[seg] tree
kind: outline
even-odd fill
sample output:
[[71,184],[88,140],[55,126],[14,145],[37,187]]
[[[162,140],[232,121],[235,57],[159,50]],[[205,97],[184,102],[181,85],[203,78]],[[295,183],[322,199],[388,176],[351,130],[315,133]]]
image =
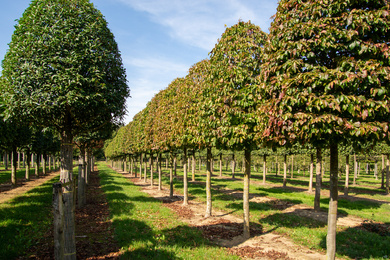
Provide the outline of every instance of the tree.
[[267,36],[259,27],[249,22],[240,21],[231,27],[226,29],[221,38],[210,53],[210,83],[204,92],[209,101],[205,103],[205,113],[212,121],[214,125],[213,133],[216,137],[216,145],[225,148],[239,150],[244,150],[244,196],[243,200],[244,216],[244,237],[249,239],[249,191],[251,160],[251,151],[257,148],[257,144],[254,140],[256,123],[255,111],[257,106],[257,87],[255,81],[260,72],[260,67],[263,61],[263,47],[266,42]]
[[[116,122],[121,120],[125,112],[125,100],[129,95],[125,72],[117,45],[102,14],[87,0],[34,0],[26,10],[15,29],[11,42],[2,64],[6,85],[1,91],[5,102],[7,116],[27,116],[34,124],[46,127],[54,127],[61,135],[61,175],[60,179],[63,184],[72,183],[72,168],[73,138],[79,134],[101,127],[103,122]],[[74,216],[72,199],[73,195],[72,184],[64,189],[64,226],[65,256],[75,259]]]
[[372,142],[383,139],[389,140],[388,106],[389,98],[389,51],[389,6],[386,0],[372,1],[327,0],[321,1],[304,1],[282,0],[279,4],[276,15],[270,29],[270,40],[266,48],[265,63],[262,69],[261,84],[263,105],[260,110],[262,130],[262,136],[269,141],[276,141],[282,144],[292,142],[311,143],[315,148],[325,144],[330,150],[330,199],[327,242],[327,254],[329,259],[335,259],[337,203],[338,198],[337,187],[337,163],[339,143],[349,141],[353,144],[366,140]]

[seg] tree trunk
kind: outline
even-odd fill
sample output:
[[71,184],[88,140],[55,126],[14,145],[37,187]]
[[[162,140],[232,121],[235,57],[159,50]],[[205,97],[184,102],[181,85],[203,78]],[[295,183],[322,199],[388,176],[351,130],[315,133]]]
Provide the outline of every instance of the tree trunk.
[[338,186],[338,151],[337,144],[331,144],[330,147],[330,198],[328,216],[328,221],[327,244],[327,259],[335,259],[336,249],[336,238],[337,220]]
[[385,178],[384,179],[385,173],[385,157],[382,153],[382,171],[381,178],[382,176],[381,181],[381,189],[384,189],[385,187],[384,183],[385,184],[384,180]]
[[17,170],[18,158],[17,147],[15,146],[12,147],[11,160],[12,164],[11,165],[11,182],[14,187],[16,184],[16,176]]
[[170,198],[173,198],[173,166],[174,162],[173,155],[171,152],[170,158],[171,156],[170,160],[171,158],[170,170],[169,168],[170,172]]
[[358,165],[356,157],[356,154],[354,154],[354,172],[353,185],[356,185],[356,181],[358,172]]
[[86,190],[86,179],[85,181],[86,173],[86,166],[85,153],[85,149],[81,148],[80,149],[79,163],[78,170],[78,188],[77,192],[78,200],[78,208],[83,208],[86,203],[86,196],[85,198]]
[[174,170],[173,168],[174,172],[174,176],[177,177],[177,156],[178,155],[174,154]]
[[85,168],[84,178],[85,180],[85,184],[88,185],[89,181],[89,177],[91,173],[93,168],[92,157],[92,153],[91,149],[86,148],[86,160],[84,164],[86,165]]
[[236,166],[235,155],[233,151],[232,160],[232,177],[234,180],[235,176],[235,170]]
[[150,159],[150,169],[151,179],[150,184],[151,182],[151,187],[153,187],[154,183],[153,176],[154,178],[153,173],[153,155],[151,152]]
[[40,160],[40,154],[36,154],[35,167],[35,173],[37,177],[39,176],[39,172]]
[[187,206],[188,204],[188,180],[187,163],[187,148],[184,148],[183,151],[183,187],[184,198],[183,199],[183,206]]
[[196,166],[195,155],[195,150],[193,150],[192,157],[192,180],[194,183],[195,179],[195,170]]
[[147,165],[148,161],[146,153],[145,155],[145,159],[144,162],[145,160],[144,165],[144,183],[148,182],[147,181],[147,167],[148,169]]
[[378,180],[378,163],[376,160],[375,163],[374,168],[375,166],[374,171],[375,179]]
[[285,153],[284,158],[284,169],[283,184],[283,188],[285,188],[287,183],[287,156]]
[[43,154],[42,157],[42,161],[43,175],[45,176],[47,175],[46,166],[47,164],[46,157],[47,159],[46,154]]
[[291,155],[291,179],[293,179],[294,173],[294,155]]
[[349,188],[349,171],[350,173],[349,164],[349,155],[346,155],[346,174],[345,178],[344,195],[347,196],[348,196]]
[[157,157],[157,161],[158,173],[159,178],[158,185],[158,190],[162,190],[162,175],[161,162],[162,158],[161,157],[161,153],[159,153]]
[[267,163],[266,156],[264,153],[263,158],[263,184],[267,183],[266,182],[267,165]]
[[310,173],[309,189],[308,191],[311,193],[313,191],[312,186],[313,188],[313,180],[314,164],[314,154],[310,154],[310,160],[311,158],[310,165],[310,170],[309,175]]
[[245,166],[244,179],[243,201],[244,221],[244,230],[243,235],[244,239],[249,239],[250,237],[250,219],[249,198],[250,179],[251,171],[251,151],[246,149],[244,151]]
[[140,160],[139,175],[140,175],[139,178],[141,181],[142,177],[142,171],[143,157],[142,152],[140,155]]
[[219,164],[219,169],[220,173],[219,171],[219,177],[222,177],[222,153],[220,153]]
[[321,190],[322,172],[321,174],[322,168],[322,152],[320,148],[317,148],[316,157],[316,186],[315,190],[314,209],[316,211],[320,211],[320,204]]
[[20,168],[21,162],[20,164],[21,160],[21,154],[19,151],[17,154],[17,168],[20,169]]
[[206,198],[207,196],[206,203],[207,201],[206,209],[205,218],[212,216],[212,200],[211,195],[212,197],[211,190],[211,162],[212,158],[211,149],[209,146],[207,149],[207,155],[206,168],[207,172],[206,183]]
[[26,158],[26,163],[25,176],[26,180],[30,180],[30,160],[31,154],[29,149],[27,149],[27,151],[25,153],[26,157],[25,160]]
[[8,170],[8,153],[5,153],[4,156],[4,161],[3,159],[4,163],[5,170]]
[[389,171],[390,163],[390,156],[388,153],[386,156],[386,194],[389,194],[389,190],[390,176],[390,169]]
[[73,178],[73,138],[69,131],[63,131],[61,134],[61,166],[60,181],[62,184],[62,190],[63,216],[63,227],[64,243],[63,245],[64,259],[76,259],[75,232],[74,209],[74,199]]

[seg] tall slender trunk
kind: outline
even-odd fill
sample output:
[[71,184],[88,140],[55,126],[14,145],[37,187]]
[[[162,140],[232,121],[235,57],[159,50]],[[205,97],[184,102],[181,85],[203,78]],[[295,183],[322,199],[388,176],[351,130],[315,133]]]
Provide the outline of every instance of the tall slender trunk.
[[173,168],[174,172],[174,176],[177,177],[177,156],[178,155],[174,154],[174,170]]
[[249,239],[250,235],[250,219],[249,198],[250,179],[251,171],[251,151],[245,148],[244,153],[245,165],[244,180],[243,201],[244,221],[244,230],[243,235],[244,239]]
[[331,144],[330,147],[330,196],[328,216],[328,225],[327,240],[326,238],[327,244],[327,259],[335,259],[336,247],[336,234],[337,224],[338,190],[338,149],[337,144]]
[[390,156],[388,153],[386,156],[386,194],[389,194],[389,190],[390,178],[390,168],[389,170],[390,164]]
[[26,163],[25,176],[26,180],[30,180],[30,160],[31,154],[30,149],[27,149],[26,153],[25,151],[26,159]]
[[74,200],[73,171],[73,137],[70,133],[70,131],[63,131],[61,134],[61,164],[60,181],[63,185],[62,186],[62,191],[63,195],[62,200],[64,213],[63,218],[63,234],[64,240],[63,250],[65,259],[76,259],[75,232],[74,209]]
[[86,178],[85,180],[86,174],[86,170],[85,149],[81,148],[80,149],[79,161],[78,178],[78,188],[77,192],[78,202],[78,208],[83,208],[86,203],[86,199],[85,194],[86,194],[85,190],[86,186]]
[[354,172],[353,185],[356,185],[356,181],[358,172],[358,165],[357,161],[356,154],[354,154]]
[[310,175],[309,188],[309,192],[312,192],[313,191],[312,186],[313,188],[313,180],[314,164],[314,154],[311,154],[310,157],[311,158],[310,165]]
[[18,156],[17,151],[17,147],[15,146],[12,147],[11,160],[11,182],[14,187],[16,184],[16,180],[17,164],[18,164],[17,159]]
[[381,178],[381,189],[384,189],[385,187],[384,183],[385,185],[384,179],[386,166],[385,168],[385,157],[382,153],[381,159],[382,157],[382,169],[381,173],[382,171]]
[[21,161],[21,154],[19,151],[17,154],[17,168],[20,169]]
[[291,155],[291,179],[293,179],[294,173],[294,155]]
[[45,176],[47,173],[46,168],[47,162],[46,158],[47,158],[46,154],[43,154],[42,157],[42,161],[43,175]]
[[158,190],[162,190],[162,175],[161,162],[162,158],[161,157],[161,153],[159,153],[157,157],[157,161],[158,173],[158,179],[159,177],[158,186]]
[[39,156],[40,158],[39,154],[36,154],[35,157],[36,158],[35,161],[35,173],[36,177],[39,177],[39,162],[40,164],[39,160],[40,162]]
[[346,158],[346,174],[345,178],[344,195],[347,196],[348,196],[349,188],[349,171],[350,173],[349,164],[349,156],[347,153]]
[[195,170],[196,166],[195,155],[195,150],[193,150],[192,157],[192,180],[194,183],[195,179]]
[[267,183],[266,182],[267,167],[267,163],[266,156],[264,153],[263,158],[263,184]]
[[147,181],[147,167],[148,169],[147,164],[148,162],[147,155],[146,153],[145,155],[144,170],[144,183],[148,182]]
[[3,159],[4,163],[5,170],[8,170],[8,153],[5,153],[4,156],[4,161]]
[[232,161],[232,177],[234,180],[235,176],[235,172],[236,164],[234,151],[233,150]]
[[142,178],[142,171],[143,157],[142,153],[141,152],[140,157],[139,173],[140,177],[139,175],[140,181]]
[[187,167],[188,169],[187,160],[187,148],[184,148],[183,151],[183,176],[183,192],[184,194],[183,205],[186,206],[188,205],[188,176]]
[[170,162],[171,161],[170,167],[169,171],[170,169],[170,198],[173,198],[173,168],[174,160],[172,152],[170,154],[170,160],[171,158]]
[[154,183],[153,176],[154,178],[153,173],[154,169],[153,168],[153,153],[151,153],[150,158],[150,166],[151,182],[151,187],[153,187]]
[[222,177],[222,152],[220,153],[219,164],[219,169],[220,173],[219,171],[219,177]]
[[287,154],[285,154],[284,157],[284,169],[283,184],[283,188],[285,188],[287,183]]
[[85,171],[84,175],[85,183],[87,186],[89,183],[89,177],[93,168],[92,159],[92,153],[91,149],[87,148],[85,157],[86,157],[84,164],[85,164]]
[[314,209],[316,211],[320,211],[320,206],[321,188],[321,184],[322,176],[321,172],[322,168],[322,152],[320,148],[317,148],[316,157],[316,186],[315,190]]
[[211,190],[211,162],[212,158],[211,149],[209,146],[207,149],[207,155],[206,168],[207,172],[206,183],[206,198],[207,196],[206,203],[207,201],[206,208],[205,218],[212,216],[212,200],[211,195],[212,197]]

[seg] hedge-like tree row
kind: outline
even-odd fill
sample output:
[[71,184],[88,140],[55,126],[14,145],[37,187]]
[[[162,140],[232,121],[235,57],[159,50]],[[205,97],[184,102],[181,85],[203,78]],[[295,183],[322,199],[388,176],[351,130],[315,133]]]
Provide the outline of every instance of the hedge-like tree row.
[[[251,156],[251,151],[263,147],[291,147],[295,144],[308,145],[316,149],[319,158],[322,149],[330,149],[330,163],[331,189],[327,243],[328,259],[335,259],[335,242],[337,209],[338,145],[346,145],[357,149],[368,143],[373,146],[378,142],[389,142],[389,53],[389,6],[386,0],[374,1],[305,1],[281,0],[268,35],[250,22],[240,22],[226,30],[210,54],[210,58],[193,65],[186,77],[177,79],[153,98],[144,110],[134,117],[133,121],[122,130],[106,148],[107,157],[146,152],[158,152],[182,149],[186,157],[186,149],[199,148],[207,149],[208,159],[212,148],[243,150],[245,155],[244,200],[244,236],[249,237],[249,210],[248,197]],[[208,194],[206,215],[211,214],[211,199]],[[207,193],[210,185],[210,167],[208,162],[207,167]]]

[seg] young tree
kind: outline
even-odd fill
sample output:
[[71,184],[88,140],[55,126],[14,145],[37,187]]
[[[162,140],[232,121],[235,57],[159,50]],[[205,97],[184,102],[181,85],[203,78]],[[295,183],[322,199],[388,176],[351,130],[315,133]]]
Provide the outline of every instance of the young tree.
[[328,224],[327,247],[328,259],[335,259],[337,206],[338,195],[337,188],[338,144],[347,140],[353,143],[360,140],[376,141],[383,139],[389,140],[389,111],[388,107],[389,99],[389,40],[390,33],[389,6],[386,0],[372,1],[327,0],[321,1],[304,1],[282,0],[279,4],[275,18],[271,26],[269,43],[266,48],[265,62],[261,76],[263,92],[261,96],[264,102],[261,110],[263,137],[269,140],[284,143],[298,141],[304,143],[311,143],[315,148],[324,145],[330,148],[330,200]]
[[216,137],[217,146],[230,149],[239,150],[244,150],[244,196],[243,200],[244,216],[244,237],[249,239],[249,191],[251,160],[251,152],[258,146],[254,140],[256,122],[254,113],[257,105],[257,89],[255,81],[260,72],[260,67],[263,61],[263,47],[267,38],[267,34],[262,31],[259,27],[249,22],[240,21],[231,27],[226,29],[221,38],[210,53],[210,68],[209,79],[212,83],[208,85],[204,92],[207,99],[205,103],[203,111],[211,120],[214,125],[213,132]]
[[64,255],[71,259],[75,259],[75,246],[73,200],[73,192],[72,185],[65,185],[72,182],[73,138],[79,134],[101,127],[102,122],[115,122],[121,120],[125,112],[125,100],[129,95],[125,72],[117,45],[102,14],[87,0],[34,0],[26,10],[15,29],[9,48],[3,61],[3,75],[6,80],[6,86],[1,90],[5,103],[7,116],[27,116],[34,124],[56,128],[61,137],[61,175],[60,179],[63,184],[64,216]]

